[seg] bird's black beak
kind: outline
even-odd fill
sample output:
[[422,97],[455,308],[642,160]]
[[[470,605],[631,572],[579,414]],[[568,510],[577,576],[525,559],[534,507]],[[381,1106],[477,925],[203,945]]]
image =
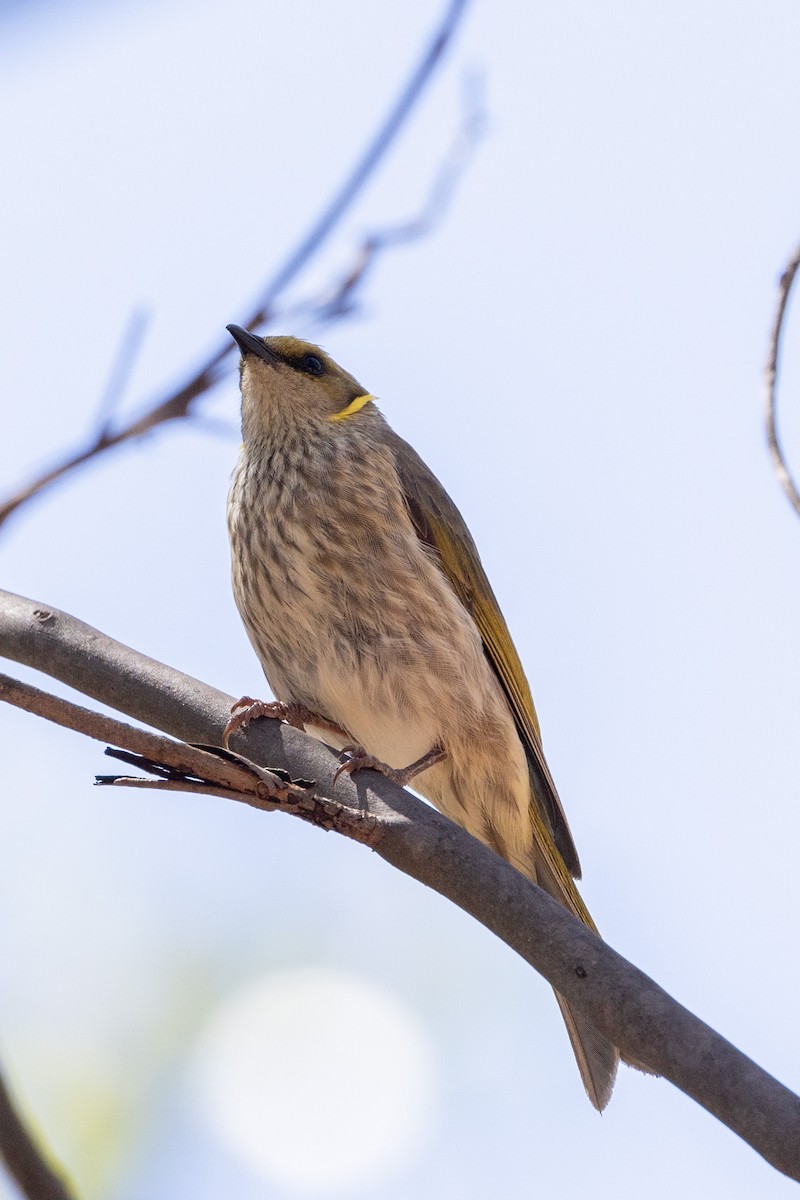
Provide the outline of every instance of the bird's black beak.
[[226,328],[238,345],[243,356],[252,354],[273,365],[278,361],[277,355],[265,345],[262,339],[248,332],[237,324],[229,324]]

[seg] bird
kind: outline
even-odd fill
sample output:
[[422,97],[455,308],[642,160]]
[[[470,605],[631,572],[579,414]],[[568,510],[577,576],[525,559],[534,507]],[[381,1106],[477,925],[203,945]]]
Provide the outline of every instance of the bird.
[[[231,480],[227,512],[234,598],[247,633],[278,703],[265,704],[245,698],[228,731],[257,715],[282,716],[350,754],[342,769],[376,768],[414,789],[542,888],[596,933],[595,925],[573,881],[582,875],[578,853],[542,748],[540,729],[527,678],[465,521],[436,476],[384,419],[374,396],[318,346],[292,336],[258,336],[233,323],[226,327],[240,349],[242,447]],[[587,1096],[600,1112],[611,1097],[619,1059],[617,1047],[556,992]]]

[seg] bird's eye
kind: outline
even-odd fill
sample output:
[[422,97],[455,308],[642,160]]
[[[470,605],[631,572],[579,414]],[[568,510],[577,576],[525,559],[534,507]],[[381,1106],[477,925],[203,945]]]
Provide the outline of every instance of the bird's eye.
[[319,376],[323,374],[325,369],[322,361],[318,356],[311,354],[306,354],[302,361],[302,367],[305,372],[314,376]]

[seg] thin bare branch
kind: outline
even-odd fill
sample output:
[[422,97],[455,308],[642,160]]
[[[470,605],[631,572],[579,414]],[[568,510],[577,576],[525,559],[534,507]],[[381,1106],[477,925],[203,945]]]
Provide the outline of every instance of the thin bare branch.
[[459,183],[485,130],[487,116],[479,80],[474,76],[465,81],[462,119],[455,137],[435,176],[419,212],[409,219],[372,232],[361,243],[352,265],[331,291],[314,300],[301,302],[289,311],[290,315],[321,324],[349,315],[356,306],[355,297],[382,252],[426,237],[441,223]]
[[[449,0],[446,11],[430,41],[384,121],[349,175],[297,246],[291,252],[262,291],[249,315],[238,323],[250,330],[267,324],[274,318],[276,306],[282,294],[328,238],[359,196],[381,162],[389,152],[451,44],[469,0]],[[227,338],[183,385],[155,401],[137,418],[111,432],[105,421],[83,448],[69,455],[21,488],[0,505],[0,527],[25,503],[88,461],[122,444],[143,436],[162,424],[189,416],[195,401],[210,390],[224,376],[224,364],[233,356],[234,344]]]
[[277,271],[260,296],[245,328],[250,329],[268,320],[272,314],[277,299],[324,242],[363,189],[390,148],[416,105],[450,44],[467,7],[468,0],[450,0],[444,17],[427,48],[367,149],[310,231]]
[[[127,762],[159,777],[154,779],[125,776],[96,776],[96,783],[102,785],[177,791],[217,796],[242,802],[265,811],[280,811],[297,817],[321,829],[338,832],[362,844],[376,847],[382,834],[381,821],[360,807],[353,808],[340,801],[318,795],[312,783],[294,781],[281,769],[269,770],[229,752],[219,751],[223,763],[233,758],[243,770],[243,777],[236,787],[226,785],[226,770],[215,762],[215,756],[205,751],[204,778],[192,778],[193,774],[176,770],[170,763],[149,760],[109,747],[104,753]],[[183,748],[182,743],[168,742],[170,758],[179,754]]]
[[133,367],[142,345],[150,314],[142,309],[135,309],[130,316],[112,367],[111,372],[98,409],[97,424],[101,433],[107,435],[111,432],[111,422],[113,414],[123,395]]
[[143,436],[159,425],[186,416],[195,400],[206,392],[222,378],[221,361],[228,353],[228,346],[212,357],[206,365],[179,390],[169,395],[136,419],[112,433],[102,430],[98,431],[82,449],[74,453],[27,484],[0,506],[0,527],[25,503],[54,483],[91,459],[126,442]]
[[159,790],[175,790],[214,795],[239,801],[265,811],[284,811],[325,829],[334,829],[361,843],[374,844],[380,835],[379,823],[358,805],[354,807],[317,795],[313,785],[307,781],[295,782],[284,769],[270,770],[222,748],[190,745],[130,725],[51,694],[0,672],[0,700],[102,742],[112,742],[115,746],[106,750],[109,755],[159,777],[157,781],[127,776],[96,776],[96,783],[106,786],[150,787]]
[[800,264],[800,244],[790,259],[780,279],[777,305],[770,337],[768,358],[764,373],[765,419],[768,445],[778,480],[798,516],[800,516],[800,492],[787,464],[777,431],[776,410],[776,384],[783,324],[794,280]]
[[[315,795],[352,813],[366,813],[376,824],[369,843],[384,860],[458,904],[516,951],[631,1060],[670,1080],[733,1130],[779,1170],[800,1182],[800,1099],[687,1010],[500,857],[429,806],[372,772],[334,779],[340,761],[333,751],[301,731],[273,720],[261,720],[233,739],[249,761],[288,772],[291,779],[315,779]],[[0,591],[0,654],[40,669],[102,702],[190,743],[218,746],[229,717],[232,698],[138,653],[62,612]]]
[[74,1194],[49,1164],[16,1108],[4,1079],[0,1073],[0,1158],[23,1195],[30,1200],[74,1200]]

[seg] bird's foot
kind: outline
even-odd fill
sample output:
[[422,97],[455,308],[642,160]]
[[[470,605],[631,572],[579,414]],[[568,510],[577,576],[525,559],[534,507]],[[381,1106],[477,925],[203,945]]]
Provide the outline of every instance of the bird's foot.
[[253,720],[260,717],[264,717],[281,720],[289,720],[288,706],[278,702],[264,702],[245,695],[232,706],[230,718],[223,731],[222,740],[223,747],[228,748],[229,741],[233,734],[243,730]]
[[369,769],[377,771],[400,786],[405,787],[416,776],[446,758],[446,751],[438,746],[434,747],[419,759],[402,769],[393,768],[373,755],[369,754],[363,747],[356,745],[347,745],[342,752],[348,756],[338,768],[334,776],[334,784],[341,774],[352,774],[358,771]]
[[227,748],[231,736],[243,729],[254,719],[264,717],[284,721],[293,727],[302,730],[309,724],[330,731],[340,737],[347,738],[348,734],[335,723],[302,705],[277,701],[265,702],[245,696],[232,706],[230,718],[223,732],[223,746]]

